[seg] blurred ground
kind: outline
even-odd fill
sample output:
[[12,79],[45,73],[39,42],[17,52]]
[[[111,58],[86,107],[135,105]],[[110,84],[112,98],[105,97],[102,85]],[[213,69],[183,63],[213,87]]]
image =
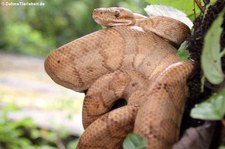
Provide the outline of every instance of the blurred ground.
[[0,52],[0,106],[4,106],[8,104],[16,104],[21,110],[15,113],[10,113],[10,118],[15,119],[19,119],[25,117],[32,117],[37,125],[41,127],[52,129],[56,129],[59,127],[64,127],[68,129],[72,134],[80,135],[82,133],[81,116],[81,109],[84,95],[73,91],[60,86],[53,82],[45,72],[44,69],[44,59],[13,54]]

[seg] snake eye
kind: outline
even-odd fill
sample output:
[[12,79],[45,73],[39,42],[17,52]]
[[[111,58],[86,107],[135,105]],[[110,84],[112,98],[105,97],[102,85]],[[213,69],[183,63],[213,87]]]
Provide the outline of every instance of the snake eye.
[[115,10],[114,15],[116,18],[120,16],[120,12],[118,11],[116,11]]

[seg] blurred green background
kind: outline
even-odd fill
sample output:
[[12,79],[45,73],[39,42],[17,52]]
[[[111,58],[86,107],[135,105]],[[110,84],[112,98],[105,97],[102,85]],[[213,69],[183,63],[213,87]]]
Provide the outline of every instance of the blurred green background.
[[[77,38],[94,31],[100,28],[91,18],[93,9],[100,7],[121,6],[129,8],[136,12],[143,13],[143,9],[147,3],[142,0],[113,0],[115,1],[107,0],[64,0],[66,1],[58,0],[49,1],[47,0],[34,0],[31,2],[41,2],[45,3],[45,6],[30,6],[25,7],[19,6],[2,6],[0,12],[0,50],[12,51],[15,52],[38,56],[46,56],[49,52],[57,47]],[[23,2],[29,2],[28,0]]]

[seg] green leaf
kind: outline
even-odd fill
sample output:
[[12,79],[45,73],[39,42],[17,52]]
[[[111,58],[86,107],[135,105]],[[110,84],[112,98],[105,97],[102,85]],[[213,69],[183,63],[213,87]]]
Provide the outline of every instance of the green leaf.
[[221,149],[225,149],[225,145],[222,145],[218,148]]
[[210,82],[213,84],[220,84],[224,79],[224,75],[222,71],[221,63],[220,44],[220,36],[222,31],[221,24],[222,24],[224,11],[222,11],[213,23],[211,27],[208,31],[205,37],[204,42],[203,49],[201,57],[201,65],[205,76],[208,80]]
[[225,87],[223,90],[215,94],[205,101],[199,104],[195,105],[195,107],[191,110],[191,114],[190,114],[192,118],[194,118],[206,120],[218,120],[222,119],[225,114]]
[[[170,6],[176,8],[185,12],[188,16],[192,16],[191,18],[193,21],[194,17],[193,18],[194,14],[193,16],[194,13],[193,9],[194,7],[194,1],[186,0],[175,0],[171,1],[167,0],[147,0],[145,1],[151,4],[160,4]],[[197,15],[200,11],[196,5],[196,13]]]
[[187,42],[186,41],[182,43],[178,50],[177,55],[180,60],[187,60],[190,56],[190,54],[188,50],[187,49]]
[[148,146],[148,143],[146,139],[141,138],[138,134],[134,133],[129,133],[125,139],[123,143],[123,149],[143,149]]
[[200,83],[201,81],[201,83],[200,90],[201,88],[200,92],[203,93],[204,91],[205,82],[205,78],[204,74],[201,78]]
[[223,57],[225,54],[225,47],[220,54],[220,57]]

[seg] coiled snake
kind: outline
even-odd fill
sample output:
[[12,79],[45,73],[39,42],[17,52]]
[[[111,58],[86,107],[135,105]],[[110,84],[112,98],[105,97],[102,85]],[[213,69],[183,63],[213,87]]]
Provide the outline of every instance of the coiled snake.
[[[88,89],[83,106],[83,124],[85,131],[79,141],[77,148],[82,149],[112,149],[121,148],[121,144],[128,133],[132,131],[147,139],[148,143],[148,149],[160,149],[171,148],[174,143],[178,140],[180,124],[188,91],[186,81],[193,69],[193,63],[190,61],[179,61],[176,55],[177,49],[172,45],[179,45],[186,37],[189,32],[189,28],[184,24],[174,19],[162,16],[151,18],[136,14],[127,9],[119,7],[105,8],[95,9],[93,13],[94,20],[107,28],[95,32],[75,40],[61,47],[49,54],[45,62],[45,70],[56,83],[76,91],[83,91]],[[111,110],[115,102],[121,98],[125,99],[127,104],[117,109]]]

